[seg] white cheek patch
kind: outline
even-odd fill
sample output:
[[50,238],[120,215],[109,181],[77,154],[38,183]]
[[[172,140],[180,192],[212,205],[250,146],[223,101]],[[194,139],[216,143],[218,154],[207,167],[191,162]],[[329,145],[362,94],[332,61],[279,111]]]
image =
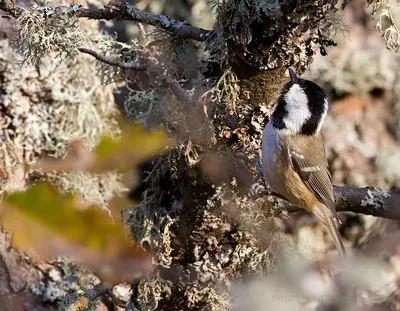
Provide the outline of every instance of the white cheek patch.
[[[304,123],[311,117],[311,113],[308,104],[308,99],[302,88],[298,84],[294,84],[286,94],[284,98],[287,104],[286,108],[288,113],[286,117],[283,120],[287,129],[288,130],[293,133],[299,133]],[[322,127],[322,121],[321,124]]]

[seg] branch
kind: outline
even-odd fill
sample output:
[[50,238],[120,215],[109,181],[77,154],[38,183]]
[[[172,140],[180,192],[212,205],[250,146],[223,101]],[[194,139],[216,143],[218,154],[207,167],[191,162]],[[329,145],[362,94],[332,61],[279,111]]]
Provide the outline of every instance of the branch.
[[[379,188],[373,187],[368,187],[362,188],[343,186],[334,186],[334,193],[337,211],[358,213],[366,215],[370,215],[395,220],[400,220],[400,195],[396,193],[389,193]],[[290,204],[289,202],[285,201],[286,206],[284,207],[290,212],[304,211],[304,209]]]
[[118,60],[109,58],[98,53],[92,50],[85,48],[79,48],[80,52],[88,54],[94,57],[98,60],[112,66],[116,66],[121,68],[139,71],[143,71],[147,70],[147,66],[145,63],[137,62],[122,62]]
[[178,82],[174,81],[173,82],[166,80],[168,79],[163,79],[162,83],[167,87],[169,88],[169,89],[182,104],[192,104],[193,102],[193,100],[191,96],[189,96],[187,92]]
[[396,193],[389,193],[379,188],[373,187],[366,187],[362,188],[341,186],[334,186],[334,193],[337,211],[347,211],[391,219],[396,220],[400,220],[400,195]]
[[188,38],[199,41],[205,41],[210,35],[212,31],[192,26],[183,22],[174,20],[167,16],[148,13],[148,12],[141,11],[131,5],[124,3],[123,4],[119,3],[117,9],[107,9],[91,8],[83,9],[75,13],[76,16],[81,17],[85,17],[91,19],[118,20],[125,20],[134,21],[147,24],[167,30],[181,37]]
[[[400,209],[397,207],[400,206],[400,194],[394,193],[389,193],[379,188],[373,187],[366,187],[362,188],[345,186],[334,186],[334,193],[336,209],[338,211],[358,213],[396,220],[400,220]],[[264,182],[255,182],[251,187],[250,194],[255,197],[272,196],[279,197],[268,190]],[[256,171],[256,181],[263,175],[260,155],[257,151],[253,153],[252,163]],[[282,199],[285,208],[290,212],[304,211],[304,209],[291,204],[287,201]]]
[[[125,69],[139,71],[146,71],[148,68],[147,62],[149,62],[149,59],[145,59],[141,62],[122,62],[118,60],[109,58],[98,53],[90,49],[84,48],[79,48],[80,52],[88,54],[92,56],[98,60],[112,66],[116,66]],[[156,72],[161,78],[161,83],[168,87],[178,100],[184,104],[190,104],[194,102],[191,96],[189,96],[185,89],[181,87],[179,83],[175,81],[170,81],[160,72]]]

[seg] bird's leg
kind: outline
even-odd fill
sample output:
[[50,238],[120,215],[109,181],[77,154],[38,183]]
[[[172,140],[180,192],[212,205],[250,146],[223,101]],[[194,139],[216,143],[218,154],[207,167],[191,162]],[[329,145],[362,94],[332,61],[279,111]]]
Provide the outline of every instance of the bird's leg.
[[277,193],[272,191],[265,183],[264,181],[259,181],[252,184],[249,191],[249,195],[254,199],[260,198],[266,196],[274,196],[274,197],[288,201],[286,198],[281,195]]
[[256,199],[264,196],[268,196],[270,192],[266,185],[263,181],[253,183],[250,187],[249,194],[251,198]]
[[259,152],[255,151],[252,151],[253,158],[252,156],[251,159],[250,159],[256,171],[256,176],[254,182],[257,182],[263,175],[263,171],[261,162],[261,158]]
[[263,176],[263,172],[261,162],[261,158],[259,152],[253,150],[251,160],[256,172],[256,176],[253,181],[253,183],[250,187],[249,192],[249,196],[254,199],[269,195],[269,193],[268,189],[266,185],[263,181],[260,181],[261,177]]

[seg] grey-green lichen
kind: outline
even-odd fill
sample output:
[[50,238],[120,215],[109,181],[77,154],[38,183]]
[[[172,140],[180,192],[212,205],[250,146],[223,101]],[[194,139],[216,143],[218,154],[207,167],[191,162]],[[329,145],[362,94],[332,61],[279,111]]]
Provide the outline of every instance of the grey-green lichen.
[[[103,135],[118,135],[119,129],[116,120],[117,112],[113,98],[114,85],[104,87],[94,65],[86,55],[77,55],[74,60],[68,58],[61,60],[56,57],[58,52],[52,52],[42,56],[37,67],[29,66],[22,70],[7,41],[3,39],[0,43],[0,62],[1,66],[0,77],[3,82],[4,95],[0,99],[0,105],[2,109],[2,125],[0,129],[1,145],[0,159],[9,175],[24,162],[31,164],[36,163],[42,156],[62,157],[66,154],[71,142],[75,140],[82,140],[89,149],[94,148]],[[52,180],[69,191],[80,193],[82,199],[86,200],[89,204],[98,203],[104,206],[111,196],[121,190],[118,178],[116,174],[105,175],[101,177],[84,173],[61,175],[53,174]],[[79,181],[79,187],[71,185]]]
[[372,17],[377,20],[376,27],[377,31],[381,32],[384,39],[385,39],[387,48],[396,52],[400,52],[400,30],[398,26],[400,14],[400,7],[398,2],[390,0],[368,0],[368,5],[372,7]]
[[207,301],[207,310],[214,311],[223,311],[228,310],[232,307],[229,295],[225,292],[220,290],[219,291],[207,286],[203,287],[194,285],[195,286],[188,287],[185,292],[185,295],[188,302],[187,304],[189,308],[194,308],[200,304],[200,306],[205,304]]
[[155,277],[147,280],[141,280],[137,286],[137,297],[135,303],[136,307],[141,311],[152,311],[157,309],[159,302],[162,298],[163,295],[167,295],[171,293],[171,283],[162,280],[159,278]]
[[[69,145],[72,140],[83,139],[88,147],[94,147],[104,134],[119,133],[115,118],[117,111],[113,104],[113,87],[103,87],[94,67],[85,56],[79,55],[73,60],[67,59],[63,61],[54,60],[55,53],[42,57],[39,68],[28,67],[23,70],[12,60],[4,65],[2,75],[5,82],[4,88],[5,92],[0,105],[4,106],[4,123],[8,126],[2,129],[3,133],[13,130],[18,137],[13,139],[22,142],[18,147],[24,149],[26,156],[26,160],[31,161],[45,152],[57,157],[64,155]],[[8,47],[6,41],[1,41],[2,51],[7,51]]]
[[[293,11],[295,5],[289,4],[284,6],[275,1],[246,1],[213,1],[212,4],[215,9],[216,21],[213,34],[206,40],[206,48],[211,66],[217,66],[222,70],[226,69],[230,62],[241,62],[258,70],[273,69],[291,64],[301,72],[311,63],[314,52],[318,47],[323,51],[326,46],[334,44],[331,40],[335,33],[346,31],[334,7],[335,3],[327,2],[315,4],[308,3],[304,8],[299,7]],[[313,14],[309,14],[309,10],[314,6]],[[288,23],[294,26],[287,27]],[[257,40],[256,44],[252,43]]]
[[[159,200],[157,197],[162,190],[157,187],[152,191],[147,189],[144,193],[142,202],[128,210],[124,218],[124,222],[130,225],[134,237],[137,242],[138,243],[154,250],[154,258],[160,266],[168,267],[172,263],[171,250],[172,252],[171,243],[172,238],[170,228],[174,221],[170,216],[165,207],[161,205]],[[161,174],[172,164],[169,159],[160,159],[147,178],[152,178],[153,186],[160,182]]]
[[[140,61],[140,52],[141,52],[139,43],[137,39],[132,40],[128,43],[118,42],[116,34],[112,35],[104,33],[99,33],[89,40],[88,40],[102,56],[125,63],[136,62]],[[131,79],[127,74],[130,72],[117,66],[112,66],[100,61],[92,60],[95,62],[98,69],[98,74],[106,85],[114,82],[119,83],[125,83],[127,79]]]
[[33,284],[31,287],[32,292],[39,296],[44,302],[59,302],[63,305],[63,299],[68,299],[71,292],[77,293],[81,293],[95,285],[99,280],[89,271],[77,264],[65,258],[59,258],[46,264],[42,264],[41,270],[47,275],[37,284]]
[[[168,155],[158,158],[154,169],[147,178],[151,183],[151,188],[145,191],[143,201],[129,210],[124,219],[130,225],[134,237],[138,243],[151,250],[156,264],[165,268],[175,269],[181,267],[175,274],[176,278],[185,279],[189,277],[194,281],[186,283],[172,283],[166,286],[172,291],[171,300],[182,294],[184,299],[178,304],[183,304],[189,308],[205,308],[211,310],[229,310],[231,305],[230,298],[225,292],[231,281],[244,273],[252,275],[263,275],[273,272],[279,266],[276,256],[276,249],[292,247],[287,238],[273,233],[276,224],[270,219],[271,215],[282,217],[282,212],[271,203],[253,200],[235,193],[240,192],[237,183],[234,179],[229,183],[214,187],[212,195],[200,205],[193,202],[190,213],[183,210],[178,189],[183,186],[178,174],[183,174],[178,170],[181,154],[176,151]],[[157,296],[150,301],[143,301],[140,310],[153,310],[157,304]],[[160,281],[148,283],[142,290],[152,294],[153,289],[159,292]],[[162,182],[169,175],[169,184],[168,189],[175,189],[173,193],[169,190],[169,196],[164,196],[167,190]],[[257,238],[263,234],[267,239],[262,244]],[[163,305],[176,302],[164,298]],[[196,164],[189,164],[185,158],[186,165],[192,165],[191,170],[196,170]],[[190,193],[189,189],[183,190],[182,195]],[[234,220],[230,219],[231,214],[237,215]],[[181,250],[187,250],[177,257]],[[191,254],[187,253],[189,249],[193,250]],[[181,244],[187,245],[182,249]],[[193,183],[197,179],[193,176]],[[190,183],[184,187],[190,187]]]
[[158,29],[151,35],[151,39],[157,42],[157,59],[167,74],[179,80],[188,78],[191,72],[195,69],[196,63],[196,58],[194,46],[189,39],[180,37],[162,29]]
[[370,187],[372,188],[368,189],[366,197],[361,201],[361,206],[366,207],[371,206],[378,209],[380,208],[384,208],[385,206],[384,199],[391,197],[389,193],[381,189],[374,187]]
[[161,108],[159,104],[160,99],[158,92],[154,89],[139,90],[135,88],[131,88],[128,86],[129,93],[124,103],[125,112],[130,120],[134,120],[141,123],[146,124],[149,119],[153,116],[158,114]]
[[81,45],[83,41],[83,35],[79,27],[78,20],[75,16],[68,11],[58,12],[55,14],[49,14],[35,6],[29,10],[22,10],[21,14],[14,21],[13,25],[15,29],[16,35],[12,43],[13,49],[22,55],[22,63],[27,65],[34,64],[38,64],[43,56],[55,50],[57,51],[57,56],[63,56],[64,54],[71,58],[75,57],[78,53],[78,49]]

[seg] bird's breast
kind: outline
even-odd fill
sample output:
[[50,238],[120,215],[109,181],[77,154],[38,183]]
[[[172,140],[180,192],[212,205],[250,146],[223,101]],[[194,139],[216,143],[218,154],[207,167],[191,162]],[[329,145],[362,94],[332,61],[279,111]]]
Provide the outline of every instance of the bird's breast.
[[262,142],[262,154],[263,170],[264,176],[266,183],[270,186],[271,190],[275,192],[284,196],[286,191],[285,190],[285,186],[281,178],[281,165],[280,160],[282,153],[282,138],[278,130],[273,127],[271,122],[269,122],[264,130]]

